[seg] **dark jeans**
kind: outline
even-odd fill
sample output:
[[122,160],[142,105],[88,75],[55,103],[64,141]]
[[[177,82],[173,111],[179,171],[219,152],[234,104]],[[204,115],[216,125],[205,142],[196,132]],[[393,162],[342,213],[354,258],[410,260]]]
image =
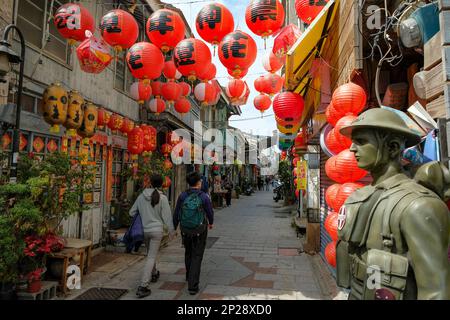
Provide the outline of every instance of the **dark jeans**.
[[207,234],[207,228],[204,232],[199,235],[183,235],[183,241],[185,249],[185,258],[186,274],[186,278],[188,282],[188,290],[199,290],[199,282],[201,267],[204,251],[206,246]]
[[232,192],[230,191],[225,194],[226,204],[227,206],[231,205]]

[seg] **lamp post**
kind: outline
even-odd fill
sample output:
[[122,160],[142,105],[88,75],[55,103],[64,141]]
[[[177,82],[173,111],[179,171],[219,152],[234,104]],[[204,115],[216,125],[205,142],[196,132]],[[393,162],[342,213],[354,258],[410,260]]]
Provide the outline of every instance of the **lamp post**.
[[[13,136],[12,157],[10,177],[10,182],[16,183],[17,179],[17,166],[19,153],[20,135],[21,98],[23,89],[24,66],[25,52],[25,42],[22,33],[15,24],[10,24],[4,30],[2,39],[0,42],[0,77],[3,78],[10,69],[8,64],[15,64],[20,63],[20,67],[17,102],[16,109],[16,118],[14,132]],[[11,48],[11,46],[7,40],[9,32],[13,29],[15,29],[20,38],[21,46],[21,53],[19,57]]]

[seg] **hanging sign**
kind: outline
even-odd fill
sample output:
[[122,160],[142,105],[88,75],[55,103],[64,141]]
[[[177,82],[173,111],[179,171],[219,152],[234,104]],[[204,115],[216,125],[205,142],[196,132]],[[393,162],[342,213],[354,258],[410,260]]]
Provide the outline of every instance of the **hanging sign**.
[[297,179],[297,190],[306,190],[307,188],[307,161],[305,160],[301,160],[297,162],[297,170],[298,174]]

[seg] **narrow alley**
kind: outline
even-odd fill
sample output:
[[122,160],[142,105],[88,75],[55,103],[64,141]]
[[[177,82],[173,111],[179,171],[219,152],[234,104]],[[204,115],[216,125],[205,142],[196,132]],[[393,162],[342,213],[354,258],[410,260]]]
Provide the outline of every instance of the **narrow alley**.
[[[301,252],[301,242],[292,226],[292,213],[281,211],[282,205],[273,201],[271,191],[260,191],[251,196],[242,196],[238,199],[234,199],[230,207],[216,210],[214,228],[209,230],[207,246],[204,257],[200,282],[200,292],[194,296],[189,295],[185,281],[184,252],[180,235],[161,250],[157,266],[161,273],[158,283],[151,283],[152,294],[144,299],[150,300],[175,299],[189,300],[194,299],[222,299],[226,300],[263,299],[301,300],[306,299],[345,299],[345,294],[336,287],[335,282],[322,259],[318,255],[310,256]],[[74,299],[91,287],[120,288],[128,290],[120,299],[136,299],[135,291],[140,279],[144,261],[144,249],[140,255],[120,254],[121,259],[116,259],[94,268],[83,280],[82,289],[73,291],[66,299]]]

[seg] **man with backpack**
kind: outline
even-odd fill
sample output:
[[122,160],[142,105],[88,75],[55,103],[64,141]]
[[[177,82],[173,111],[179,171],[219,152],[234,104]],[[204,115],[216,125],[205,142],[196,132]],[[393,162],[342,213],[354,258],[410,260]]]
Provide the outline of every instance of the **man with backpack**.
[[208,195],[201,190],[202,184],[201,176],[196,172],[192,172],[187,177],[187,182],[189,186],[188,190],[180,194],[177,203],[173,219],[174,227],[177,228],[179,224],[185,249],[186,280],[188,281],[188,290],[191,295],[197,294],[199,290],[199,283],[201,264],[206,244],[208,228],[211,229],[213,225],[214,214],[211,201]]

